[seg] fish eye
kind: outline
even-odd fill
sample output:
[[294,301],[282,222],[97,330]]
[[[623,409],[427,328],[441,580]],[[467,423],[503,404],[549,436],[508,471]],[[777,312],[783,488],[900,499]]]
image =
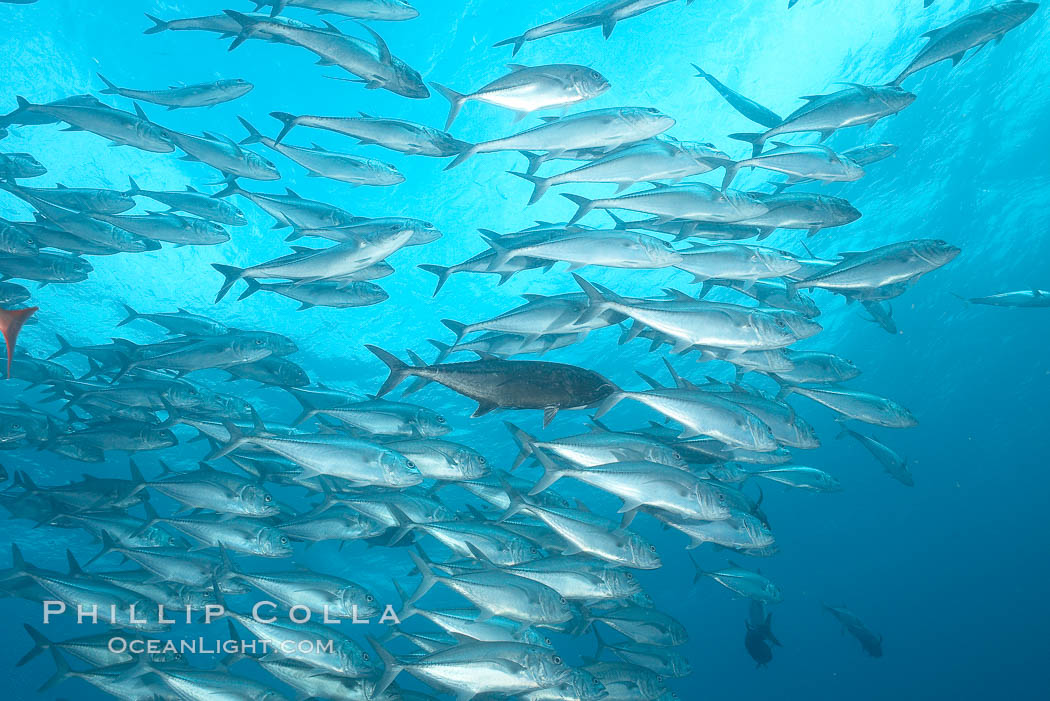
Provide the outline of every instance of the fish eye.
[[266,503],[270,503],[272,500],[272,496],[268,494],[266,496],[265,494],[264,500]]
[[664,681],[664,680],[663,676],[659,675],[656,678],[657,683],[661,683],[661,685]]
[[649,547],[650,551],[655,553],[656,551],[656,549],[654,545],[650,545]]
[[679,452],[675,451],[673,451],[671,455],[672,459],[676,460],[680,460],[681,456]]
[[562,659],[560,656],[556,655],[552,658],[554,664],[559,665],[563,664],[562,663]]
[[560,597],[560,602],[563,604],[567,604],[567,600],[563,597]]
[[486,460],[484,457],[479,455],[478,458],[478,462],[483,465],[486,464]]
[[625,573],[627,581],[628,580],[633,580],[634,578],[633,574],[629,572],[627,572]]
[[781,328],[784,328],[786,324],[782,318],[777,318],[776,321],[777,326]]
[[368,653],[366,652],[367,653],[362,653],[362,659],[367,662],[368,661],[370,660],[370,657]]
[[367,594],[365,598],[366,602],[370,603],[374,601],[374,596],[370,594]]
[[437,422],[441,424],[445,423],[446,421],[446,419],[442,416],[438,416],[437,418]]
[[533,554],[538,554],[538,549],[534,546],[530,548],[530,553]]
[[280,539],[280,543],[283,545],[288,543],[288,541],[287,537],[283,536]]
[[416,465],[410,460],[406,460],[406,463],[409,468],[414,469],[416,468]]

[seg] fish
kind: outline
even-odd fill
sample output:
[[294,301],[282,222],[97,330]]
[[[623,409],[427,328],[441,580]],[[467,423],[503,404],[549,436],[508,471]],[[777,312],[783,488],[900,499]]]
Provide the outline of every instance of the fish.
[[139,106],[135,105],[136,113],[134,114],[100,105],[63,103],[33,104],[23,97],[17,96],[18,108],[28,112],[41,112],[55,119],[69,124],[69,130],[80,130],[92,132],[119,145],[127,145],[146,151],[160,153],[171,153],[176,149],[169,137],[166,130],[151,122]]
[[961,253],[961,249],[942,240],[923,239],[889,244],[864,252],[839,252],[842,261],[794,284],[798,287],[809,289],[816,288],[848,292],[884,288],[890,288],[892,297],[901,294],[904,290],[894,286],[914,284],[920,277],[947,264]]
[[414,19],[419,16],[419,12],[406,0],[263,0],[256,3],[259,9],[266,6],[271,6],[271,12],[274,17],[288,7],[298,7],[312,10],[319,13],[331,13],[350,18],[383,21],[402,21]]
[[503,151],[545,151],[549,157],[560,152],[582,149],[598,149],[610,151],[624,145],[645,140],[669,130],[676,121],[655,108],[631,107],[615,107],[586,111],[563,117],[544,117],[544,124],[507,137],[474,144],[458,155],[445,169],[452,169],[476,154]]
[[510,173],[533,184],[534,190],[528,204],[535,204],[550,187],[570,183],[616,183],[618,193],[637,183],[669,180],[675,183],[687,177],[708,172],[731,162],[729,158],[710,144],[667,140],[651,139],[615,150],[608,155],[580,166],[568,172],[546,177],[512,171]]
[[481,416],[497,409],[538,409],[543,411],[545,425],[550,423],[561,409],[583,408],[596,404],[617,390],[615,386],[602,376],[592,371],[570,365],[540,361],[514,361],[497,359],[427,365],[417,355],[413,358],[415,366],[407,365],[388,352],[373,345],[366,345],[367,349],[375,355],[388,367],[390,374],[375,395],[381,398],[410,376],[437,382],[479,403],[472,417]]
[[694,275],[694,282],[705,282],[712,279],[729,280],[755,281],[766,278],[778,278],[797,270],[800,266],[796,260],[778,254],[775,250],[738,243],[724,243],[720,244],[697,244],[688,249],[680,249],[682,261],[674,267]]
[[882,119],[898,113],[914,102],[916,94],[905,91],[896,85],[884,86],[874,86],[851,83],[839,91],[827,94],[803,96],[807,103],[789,115],[779,124],[762,133],[733,133],[729,137],[753,144],[753,157],[760,154],[766,142],[783,135],[793,133],[818,132],[822,142],[840,129],[861,125],[873,125]]
[[509,73],[468,94],[459,93],[439,83],[430,83],[450,104],[449,114],[443,129],[448,130],[467,101],[475,101],[495,105],[514,112],[516,122],[536,111],[568,107],[604,94],[611,86],[607,79],[599,72],[588,67],[574,64],[555,64],[535,66],[527,66],[520,64],[508,64]]
[[826,604],[821,605],[827,611],[842,625],[844,630],[848,632],[856,638],[866,653],[873,657],[882,657],[883,652],[882,647],[883,639],[881,635],[877,635],[867,627],[856,614],[844,607],[831,606]]
[[779,115],[758,103],[729,88],[695,64],[690,64],[697,72],[697,77],[704,79],[739,113],[750,120],[768,128],[772,128],[781,124],[783,120]]
[[951,60],[953,65],[958,65],[968,51],[975,48],[979,51],[992,40],[999,44],[1006,33],[1027,21],[1038,8],[1038,4],[1019,0],[1007,0],[981,9],[976,12],[966,15],[943,27],[926,32],[923,36],[929,42],[897,76],[891,84],[898,87],[910,76],[943,60]]
[[332,24],[326,22],[323,29],[300,23],[281,22],[276,18],[253,16],[231,10],[223,10],[240,28],[230,47],[230,51],[252,36],[279,37],[282,42],[298,46],[318,55],[321,65],[335,65],[352,74],[369,89],[385,89],[405,97],[425,100],[430,94],[418,72],[393,55],[380,35],[366,25],[361,25],[372,37],[374,44],[344,34]]
[[733,191],[720,192],[717,188],[703,183],[690,183],[678,185],[664,186],[608,198],[590,199],[574,194],[562,194],[565,198],[577,205],[578,209],[568,223],[573,225],[594,209],[621,209],[653,215],[661,222],[684,220],[723,223],[734,223],[759,217],[769,211],[769,207],[749,194]]
[[46,174],[48,170],[32,154],[23,152],[0,153],[0,180],[9,181],[18,179],[39,177]]
[[219,196],[224,196],[238,177],[264,181],[280,180],[281,174],[273,163],[253,151],[245,149],[228,137],[206,131],[202,136],[194,136],[165,128],[164,134],[175,146],[186,154],[182,159],[202,162],[220,171],[230,184]]
[[858,180],[864,176],[864,169],[849,160],[843,158],[825,145],[801,146],[774,141],[774,147],[756,156],[727,165],[721,188],[725,191],[743,168],[759,168],[788,175],[790,182],[800,180],[831,182],[850,182]]
[[224,297],[239,279],[277,279],[298,280],[304,283],[341,279],[375,265],[405,245],[412,236],[412,230],[399,229],[393,232],[383,232],[377,235],[320,249],[304,247],[293,247],[293,253],[267,262],[245,268],[213,263],[214,268],[224,276],[225,280],[215,299],[216,303]]
[[144,239],[172,243],[179,246],[190,245],[216,245],[230,241],[230,234],[222,225],[197,217],[188,217],[171,213],[155,213],[143,215],[115,215],[95,214],[92,218],[112,225]]
[[440,158],[456,156],[471,145],[466,142],[456,139],[446,132],[403,120],[374,117],[362,112],[359,117],[329,117],[310,115],[298,116],[283,112],[270,112],[271,116],[282,122],[282,129],[274,143],[278,146],[294,127],[301,126],[326,130],[356,138],[359,145],[375,145],[409,155],[419,155]]
[[757,571],[748,570],[737,565],[730,561],[729,566],[718,570],[707,571],[701,568],[694,558],[690,557],[696,571],[694,579],[694,584],[704,577],[709,577],[728,589],[746,598],[766,603],[779,603],[782,599],[782,593],[777,585]]
[[781,645],[771,630],[772,613],[767,613],[763,603],[752,600],[749,606],[749,620],[745,621],[746,632],[745,637],[745,648],[755,662],[757,668],[765,666],[773,659],[772,649],[769,643],[777,646]]
[[807,397],[826,406],[846,418],[858,420],[870,424],[893,428],[907,428],[918,425],[918,421],[910,411],[895,401],[868,393],[853,390],[826,388],[791,386],[784,389],[784,395],[797,394]]
[[590,432],[541,442],[510,422],[504,422],[521,451],[510,468],[515,470],[531,456],[538,456],[540,451],[584,468],[621,462],[643,462],[654,463],[680,469],[686,469],[686,464],[682,456],[673,448],[651,438],[634,434],[612,432],[595,425]]
[[869,320],[877,325],[891,335],[896,335],[900,332],[892,316],[893,312],[892,305],[888,302],[883,302],[875,300],[865,300],[860,303],[869,316]]
[[[530,29],[520,35],[499,42],[493,46],[513,45],[513,55],[517,53],[525,43],[558,34],[600,26],[606,39],[610,36],[617,22],[642,14],[655,8],[669,3],[674,0],[598,0],[561,18]],[[692,0],[687,0],[688,5]]]
[[241,189],[235,181],[229,183],[224,189],[214,195],[219,198],[236,194],[248,199],[276,220],[274,228],[297,227],[309,229],[315,228],[320,229],[353,225],[359,221],[356,217],[336,206],[313,200],[303,198],[289,188],[284,195],[252,192]]
[[791,465],[782,467],[768,468],[751,471],[751,474],[792,487],[823,492],[833,492],[841,490],[841,484],[832,476],[820,469]]
[[867,449],[872,455],[892,477],[906,486],[914,486],[914,479],[907,467],[908,460],[903,458],[890,448],[871,437],[844,427],[837,437],[840,438],[851,437]]
[[243,226],[248,223],[242,211],[224,200],[198,191],[189,184],[184,191],[170,192],[141,189],[133,178],[129,176],[130,189],[124,193],[130,197],[147,197],[168,206],[169,212],[182,212],[200,217],[205,220],[219,224],[225,224],[235,226]]
[[22,225],[4,220],[0,220],[0,255],[23,257],[34,257],[39,253],[40,243],[34,239],[32,234]]
[[568,262],[570,270],[591,265],[615,268],[642,269],[653,269],[664,268],[681,263],[683,257],[668,244],[653,236],[631,232],[578,229],[566,229],[561,236],[553,236],[544,241],[518,243],[515,236],[506,240],[493,232],[482,231],[483,237],[496,254],[490,266],[498,269],[506,266],[516,259],[541,259],[556,262]]
[[44,284],[70,284],[86,280],[93,269],[92,265],[80,257],[64,253],[47,251],[39,253],[35,256],[0,256],[0,279],[6,280],[11,278],[35,281]]
[[1034,288],[1034,289],[1005,292],[983,297],[966,298],[959,297],[972,304],[1004,307],[1025,308],[1050,307],[1050,292]]
[[140,313],[125,303],[124,310],[127,315],[122,321],[117,324],[118,327],[140,320],[147,321],[157,325],[164,329],[171,335],[177,335],[203,337],[216,337],[226,335],[232,331],[228,326],[205,316],[195,314],[180,308],[175,312],[153,313]]
[[837,197],[812,193],[792,193],[768,194],[751,192],[750,196],[759,200],[768,209],[764,214],[742,221],[741,226],[758,226],[760,230],[759,239],[763,238],[777,229],[793,229],[808,230],[811,237],[823,229],[844,226],[860,219],[863,214],[847,200]]
[[206,83],[182,86],[175,86],[162,90],[138,90],[118,87],[99,73],[98,77],[107,86],[100,94],[115,94],[126,98],[164,106],[171,110],[183,108],[209,107],[240,98],[252,90],[254,85],[242,79],[227,79]]
[[242,140],[241,145],[260,142],[307,169],[309,176],[330,178],[356,186],[364,185],[381,186],[395,185],[404,182],[404,177],[395,166],[377,160],[329,151],[315,144],[312,149],[279,144],[272,139],[263,136],[241,116],[240,121],[249,132],[249,136]]
[[81,213],[100,214],[119,214],[135,206],[135,201],[121,191],[93,188],[68,188],[60,184],[53,188],[33,188],[5,184],[4,188],[17,196],[22,197],[32,204],[34,200],[42,201],[55,206]]

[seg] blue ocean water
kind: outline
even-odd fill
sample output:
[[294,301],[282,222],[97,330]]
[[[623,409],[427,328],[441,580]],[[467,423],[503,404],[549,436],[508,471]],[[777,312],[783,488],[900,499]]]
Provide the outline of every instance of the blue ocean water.
[[[864,373],[849,386],[894,398],[919,417],[918,428],[870,430],[908,459],[917,484],[909,489],[894,481],[854,442],[834,440],[839,430],[829,411],[800,397],[789,401],[818,430],[823,446],[795,460],[831,472],[845,487],[839,494],[813,494],[766,485],[764,504],[781,551],[770,559],[729,557],[770,576],[785,593],[772,618],[781,646],[768,666],[757,670],[742,646],[748,604],[707,579],[695,585],[684,538],[643,517],[635,527],[660,547],[665,567],[640,575],[657,606],[686,624],[694,675],[668,683],[682,698],[1029,698],[1045,688],[1047,559],[1042,539],[1048,490],[1046,431],[1050,375],[1046,310],[968,306],[957,298],[1048,286],[1050,159],[1044,145],[1050,111],[1050,35],[1043,7],[1031,20],[956,68],[944,62],[909,79],[916,103],[873,127],[842,130],[827,142],[837,150],[888,140],[900,149],[858,183],[821,186],[821,192],[846,197],[864,214],[858,222],[805,240],[821,258],[907,239],[940,238],[963,249],[959,257],[892,301],[899,335],[889,335],[840,298],[817,291],[822,333],[798,345],[849,357]],[[432,298],[434,279],[417,264],[451,265],[485,249],[476,229],[515,232],[538,220],[564,221],[575,209],[553,192],[526,209],[530,186],[504,172],[522,168],[518,154],[484,154],[446,172],[446,161],[396,154],[321,131],[297,130],[289,141],[358,153],[396,164],[407,180],[394,188],[358,188],[314,177],[277,155],[281,186],[363,216],[413,216],[431,221],[445,234],[439,241],[392,255],[396,274],[380,282],[391,298],[377,307],[296,311],[296,302],[264,294],[212,303],[221,280],[212,263],[247,266],[288,252],[270,217],[240,200],[249,221],[227,244],[97,258],[89,281],[32,290],[38,322],[22,331],[19,346],[39,356],[56,350],[56,333],[81,346],[120,336],[142,344],[160,339],[145,324],[116,328],[127,304],[144,313],[188,309],[236,327],[284,332],[300,346],[294,358],[318,381],[362,394],[376,391],[387,371],[363,345],[434,357],[427,339],[451,340],[440,319],[482,320],[517,305],[523,293],[553,294],[578,290],[563,264],[548,272],[525,271],[499,287],[494,276],[456,275]],[[527,64],[570,62],[594,67],[613,85],[586,107],[654,106],[677,119],[670,135],[712,143],[739,159],[749,148],[726,135],[756,130],[689,67],[694,62],[739,91],[784,115],[799,106],[798,96],[833,91],[838,81],[878,84],[892,79],[922,45],[919,36],[987,3],[983,0],[940,0],[925,10],[919,0],[801,0],[789,10],[781,0],[671,3],[620,24],[607,41],[596,28],[528,43],[512,61]],[[145,109],[156,122],[184,132],[212,131],[243,139],[240,115],[271,136],[279,126],[267,113],[389,116],[441,127],[448,107],[439,95],[417,101],[329,78],[339,73],[294,48],[252,40],[231,53],[213,34],[184,31],[145,35],[148,14],[169,18],[214,14],[226,6],[207,1],[86,3],[44,0],[28,6],[0,4],[3,111],[14,109],[16,94],[38,103],[102,89],[96,71],[122,86],[146,88],[240,77],[256,85],[245,98],[204,110]],[[393,51],[428,79],[466,91],[504,74],[511,51],[491,44],[577,9],[581,0],[418,2],[418,20],[375,24]],[[48,126],[19,127],[0,143],[3,151],[31,151],[49,170],[31,184],[125,188],[129,174],[145,188],[178,190],[218,180],[209,166],[108,144],[96,135]],[[456,440],[482,450],[491,463],[507,467],[516,450],[501,421],[509,418],[529,431],[555,437],[586,429],[587,412],[564,412],[543,432],[538,411],[469,418],[475,404],[432,385],[411,399],[449,416]],[[623,388],[641,389],[636,369],[666,380],[662,352],[648,353],[646,342],[617,345],[618,329],[606,329],[544,358],[597,370]],[[404,552],[358,544],[336,551],[331,543],[296,553],[296,561],[350,577],[396,602],[390,578],[416,581]],[[29,643],[19,625],[40,615],[37,605],[4,598],[1,661],[11,698],[28,699],[52,671],[47,655],[16,669]],[[85,559],[98,548],[83,534],[6,520],[1,543],[18,542],[32,563],[61,570],[67,545]],[[39,484],[60,484],[81,475],[127,476],[127,459],[114,453],[104,465],[87,465],[29,450],[0,454],[7,471],[27,470]],[[629,295],[650,296],[666,286],[696,292],[685,272],[592,269],[584,276]],[[518,131],[508,111],[469,102],[450,131],[473,143]],[[819,606],[844,603],[884,638],[884,657],[872,660]],[[245,382],[223,387],[246,397],[267,420],[290,421],[298,408],[286,393]],[[158,457],[190,469],[207,451],[179,429],[182,445],[137,459],[152,472]],[[627,403],[609,415],[616,426],[633,427],[654,417]],[[698,364],[675,361],[684,375],[730,377],[725,363]],[[32,210],[6,194],[0,201],[0,217],[24,221]],[[803,233],[779,231],[766,243],[801,254]],[[72,680],[50,697],[101,698],[99,691]],[[708,568],[725,564],[727,554],[704,546],[692,553]],[[588,635],[562,650],[574,663],[594,650]],[[742,174],[735,187],[760,187],[766,173]],[[610,186],[572,186],[571,192],[605,196]],[[127,99],[101,96],[108,105],[131,109]],[[217,385],[224,375],[204,373],[199,380]],[[278,192],[278,187],[251,182],[250,189]],[[312,12],[287,13],[312,22]]]

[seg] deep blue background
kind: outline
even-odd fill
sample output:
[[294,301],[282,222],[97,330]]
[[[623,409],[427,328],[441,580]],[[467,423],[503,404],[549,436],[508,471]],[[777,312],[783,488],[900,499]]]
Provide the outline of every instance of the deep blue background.
[[[1044,9],[1003,41],[952,71],[946,62],[908,80],[917,103],[869,131],[847,130],[829,142],[837,148],[891,140],[901,151],[858,184],[823,189],[849,198],[865,215],[859,222],[809,240],[818,256],[911,238],[944,238],[964,251],[950,266],[929,276],[893,304],[901,335],[892,338],[832,296],[819,296],[825,331],[805,344],[853,359],[865,371],[854,386],[895,398],[912,410],[921,422],[915,430],[873,432],[912,460],[915,488],[894,483],[854,442],[839,442],[828,412],[801,399],[791,400],[820,431],[825,447],[796,459],[834,473],[846,488],[839,494],[815,495],[766,487],[766,506],[782,552],[757,564],[782,587],[786,601],[775,609],[774,628],[784,645],[768,668],[756,671],[742,647],[746,604],[708,580],[694,588],[683,540],[640,520],[639,529],[660,544],[666,567],[645,577],[659,606],[685,622],[693,639],[685,649],[697,672],[674,686],[683,698],[1028,698],[1046,689],[1048,568],[1046,545],[1050,318],[1047,311],[967,307],[950,293],[974,295],[1048,286],[1050,160],[1047,156],[1050,34]],[[33,353],[53,351],[56,331],[76,343],[98,343],[112,336],[124,302],[144,312],[185,307],[237,326],[284,331],[303,348],[296,358],[315,378],[350,389],[373,390],[386,372],[361,346],[372,342],[400,354],[407,346],[431,358],[426,338],[449,339],[440,317],[474,321],[514,306],[519,293],[571,291],[574,283],[563,271],[523,273],[499,289],[491,276],[457,276],[432,300],[433,277],[414,268],[419,263],[453,264],[482,249],[476,227],[511,232],[537,219],[564,220],[573,207],[553,192],[526,211],[528,185],[502,172],[522,165],[515,154],[482,155],[447,173],[443,161],[405,157],[304,128],[289,140],[362,153],[398,164],[408,181],[393,189],[359,189],[304,176],[301,168],[275,155],[288,187],[364,215],[413,215],[434,221],[446,234],[440,242],[395,254],[396,275],[381,282],[392,298],[379,308],[295,312],[295,302],[264,294],[210,304],[220,280],[210,263],[248,265],[283,253],[282,233],[269,231],[270,218],[239,201],[253,221],[224,246],[95,259],[91,281],[34,292],[40,323],[24,331],[22,344]],[[679,121],[670,133],[682,139],[709,140],[740,158],[747,149],[725,135],[755,129],[692,74],[691,61],[783,115],[798,106],[797,96],[833,90],[835,81],[885,82],[921,47],[920,34],[987,3],[941,0],[925,11],[920,0],[802,0],[789,12],[782,0],[675,3],[621,24],[607,42],[597,29],[528,43],[514,62],[580,62],[602,71],[614,87],[588,106],[656,105]],[[208,110],[147,110],[158,122],[181,130],[213,130],[241,139],[240,114],[271,135],[278,129],[269,111],[350,116],[359,110],[441,126],[448,108],[442,97],[413,101],[323,77],[338,74],[296,48],[250,41],[231,54],[212,34],[186,32],[145,35],[145,11],[165,19],[252,8],[246,3],[43,0],[27,7],[0,5],[1,105],[11,110],[16,94],[38,102],[101,89],[96,70],[120,85],[144,89],[242,76],[257,86],[246,98]],[[502,74],[510,52],[491,44],[577,8],[583,0],[419,2],[418,20],[377,25],[393,51],[426,77],[466,92]],[[0,147],[32,151],[51,172],[33,183],[124,187],[129,174],[145,188],[175,189],[216,180],[209,167],[125,148],[113,149],[95,135],[47,126],[18,129]],[[452,416],[456,437],[505,465],[513,453],[502,418],[539,430],[537,416],[468,418],[472,404],[430,387],[416,397]],[[611,329],[550,357],[594,368],[627,387],[640,387],[632,371],[664,372],[643,341],[620,348]],[[0,658],[11,698],[30,698],[51,669],[47,659],[13,670],[28,643],[19,623],[39,616],[35,606],[3,599]],[[409,571],[402,553],[323,547],[298,557],[393,595],[385,581]],[[86,557],[96,547],[71,533],[6,521],[2,541],[19,540],[31,562],[58,567],[68,543]],[[868,659],[819,607],[821,601],[848,605],[885,638],[883,659]],[[455,136],[472,141],[513,133],[510,113],[470,102],[454,126]],[[691,289],[686,274],[586,271],[587,276],[631,294],[652,294],[667,285]],[[3,454],[7,469],[29,469],[41,484],[72,480],[84,467],[44,453]],[[284,394],[240,387],[270,420],[290,420],[294,406]],[[166,457],[188,467],[202,456],[201,443],[167,451]],[[561,416],[545,436],[566,435],[584,424],[580,413]],[[609,417],[619,427],[649,417],[625,405]],[[684,373],[726,375],[727,368],[676,361]],[[118,334],[140,342],[156,339],[147,325],[131,325]],[[21,219],[29,210],[3,195],[0,216]],[[87,685],[71,681],[58,695],[97,698]],[[97,474],[127,474],[125,458],[114,456]],[[797,233],[780,233],[769,242],[798,252]],[[724,562],[724,555],[704,548],[695,552],[706,566]],[[746,175],[737,184],[759,186],[762,175]],[[106,97],[107,103],[129,109],[129,101]],[[606,193],[607,185],[571,191]]]

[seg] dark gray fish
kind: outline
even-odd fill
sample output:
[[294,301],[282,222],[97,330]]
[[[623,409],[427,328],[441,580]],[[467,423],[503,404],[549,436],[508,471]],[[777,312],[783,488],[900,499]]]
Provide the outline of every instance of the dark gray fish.
[[434,381],[479,402],[473,417],[481,416],[495,409],[539,409],[544,411],[544,423],[548,425],[560,409],[582,408],[595,405],[616,391],[616,386],[597,373],[574,366],[538,361],[482,360],[468,362],[428,365],[412,353],[416,366],[407,365],[389,353],[375,346],[365,346],[388,366],[390,375],[376,394],[381,398],[408,377],[415,376],[427,381]]
[[713,76],[702,69],[696,64],[691,64],[698,73],[697,77],[703,78],[738,112],[748,119],[768,128],[773,128],[780,124],[783,120],[780,116],[757,102],[746,97],[726,86]]
[[844,630],[854,636],[860,643],[865,652],[872,657],[882,657],[883,653],[882,648],[883,637],[870,630],[856,614],[844,607],[836,607],[822,604],[823,608],[836,618],[838,622],[842,625]]
[[1034,289],[1008,292],[982,297],[969,298],[959,297],[970,303],[982,305],[1005,307],[1022,308],[1050,307],[1050,291]]

